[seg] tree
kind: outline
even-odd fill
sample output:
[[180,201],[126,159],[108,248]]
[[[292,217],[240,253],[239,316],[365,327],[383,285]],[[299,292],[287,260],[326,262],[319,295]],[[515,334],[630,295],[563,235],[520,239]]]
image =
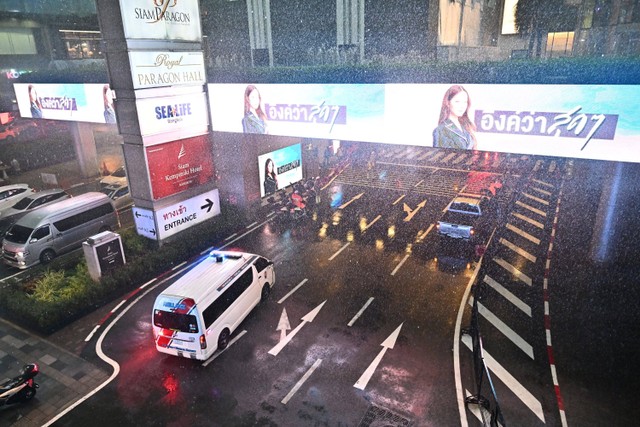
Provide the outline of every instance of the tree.
[[531,58],[535,45],[535,57],[540,58],[543,44],[543,36],[552,31],[572,31],[575,24],[575,11],[571,8],[566,7],[563,0],[518,0],[515,10],[515,26],[519,33],[529,36],[528,54]]

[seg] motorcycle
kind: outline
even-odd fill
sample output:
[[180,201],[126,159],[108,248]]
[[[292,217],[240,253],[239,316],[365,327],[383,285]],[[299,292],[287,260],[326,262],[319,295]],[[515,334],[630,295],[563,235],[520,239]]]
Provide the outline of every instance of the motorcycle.
[[36,389],[40,386],[34,381],[34,377],[39,373],[39,368],[37,364],[33,363],[24,366],[20,374],[12,379],[5,382],[0,385],[0,406],[23,402],[31,400],[36,395]]

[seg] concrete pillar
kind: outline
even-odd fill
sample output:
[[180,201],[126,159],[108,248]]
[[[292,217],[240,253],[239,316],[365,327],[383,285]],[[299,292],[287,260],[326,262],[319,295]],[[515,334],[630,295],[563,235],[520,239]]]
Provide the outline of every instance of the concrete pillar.
[[85,178],[95,177],[95,176],[99,175],[99,169],[97,151],[93,131],[93,124],[82,122],[71,122],[70,126],[74,142],[74,148],[79,164],[82,175]]

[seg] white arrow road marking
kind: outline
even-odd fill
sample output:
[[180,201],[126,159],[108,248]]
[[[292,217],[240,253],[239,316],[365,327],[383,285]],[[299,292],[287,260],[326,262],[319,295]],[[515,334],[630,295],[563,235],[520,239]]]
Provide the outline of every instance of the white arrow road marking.
[[290,323],[285,309],[284,307],[276,330],[281,332],[280,342],[282,342],[286,337],[286,332],[291,329]]
[[339,209],[343,209],[356,200],[360,199],[364,194],[364,192],[361,193],[355,196],[350,200],[339,207]]
[[293,289],[277,302],[279,304],[281,304],[283,302],[290,296],[294,293],[307,282],[308,279],[306,278],[303,280]]
[[291,398],[299,389],[321,363],[323,359],[317,359],[312,366],[296,384],[289,393],[285,396],[281,402],[283,404],[287,404]]
[[434,224],[430,224],[426,231],[422,234],[418,236],[418,240],[423,240],[429,233],[433,228],[434,226]]
[[407,213],[407,217],[403,219],[405,222],[409,222],[415,215],[418,211],[426,205],[426,200],[424,200],[418,204],[416,208],[412,210],[405,202],[403,205],[403,210]]
[[370,297],[368,300],[360,310],[351,320],[348,324],[349,327],[353,326],[353,325],[355,322],[364,312],[374,299],[373,297]]
[[284,340],[282,340],[267,353],[277,357],[278,354],[291,340],[302,328],[306,323],[312,322],[326,302],[326,300],[319,305],[310,312],[308,313],[301,319],[302,321],[299,325],[286,336]]
[[354,385],[354,387],[359,389],[364,390],[368,382],[372,376],[387,350],[388,349],[393,349],[393,348],[398,337],[403,323],[401,323],[397,328],[381,345],[383,348],[380,352]]

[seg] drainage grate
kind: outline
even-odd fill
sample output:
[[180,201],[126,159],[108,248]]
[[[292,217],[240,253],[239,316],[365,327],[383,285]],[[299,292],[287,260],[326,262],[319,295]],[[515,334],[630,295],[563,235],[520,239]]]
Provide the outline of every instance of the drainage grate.
[[371,405],[368,409],[358,426],[359,427],[411,427],[415,424],[409,418],[382,407],[374,405]]

